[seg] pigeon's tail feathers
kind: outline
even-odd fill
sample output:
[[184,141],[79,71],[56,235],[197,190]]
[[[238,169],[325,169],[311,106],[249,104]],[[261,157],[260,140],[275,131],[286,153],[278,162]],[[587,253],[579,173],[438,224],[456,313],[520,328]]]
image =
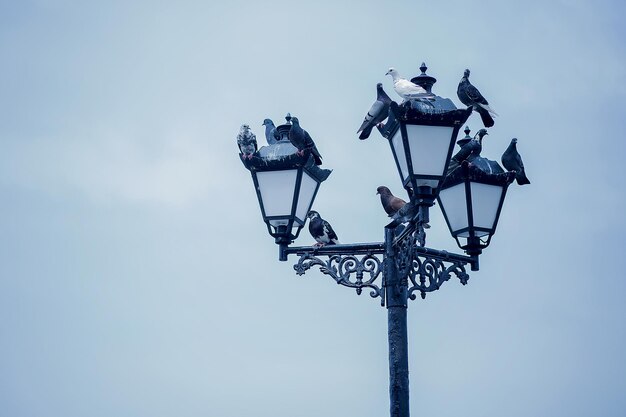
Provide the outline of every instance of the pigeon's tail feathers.
[[368,138],[370,136],[372,129],[373,131],[374,125],[372,124],[370,125],[365,127],[364,129],[360,130],[361,134],[359,135],[359,139],[363,140]]
[[366,116],[363,121],[362,125],[361,125],[356,133],[360,133],[366,129],[373,119],[375,117],[368,112]]
[[316,165],[321,165],[322,163],[322,157],[321,155],[315,146],[310,149],[312,155],[313,155],[315,162]]
[[492,117],[495,117],[500,116],[488,105],[486,104],[476,103],[488,112]]
[[478,106],[474,106],[474,108],[480,115],[483,123],[485,127],[489,128],[493,126],[495,122],[494,121],[488,110],[487,110],[482,107]]
[[526,176],[525,172],[524,171],[520,171],[516,173],[516,179],[518,184],[521,185],[530,184],[530,182]]

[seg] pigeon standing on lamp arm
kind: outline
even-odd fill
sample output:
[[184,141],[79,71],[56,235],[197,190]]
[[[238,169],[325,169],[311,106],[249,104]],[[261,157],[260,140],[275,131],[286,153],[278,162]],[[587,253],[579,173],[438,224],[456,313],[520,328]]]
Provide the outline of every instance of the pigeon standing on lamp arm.
[[311,210],[307,215],[309,222],[309,232],[316,241],[315,246],[321,246],[339,244],[338,237],[330,224],[326,220],[322,219],[318,212]]
[[407,204],[404,200],[393,195],[388,187],[384,186],[379,186],[377,189],[377,194],[380,195],[381,203],[386,213],[391,217],[395,214],[403,207]]

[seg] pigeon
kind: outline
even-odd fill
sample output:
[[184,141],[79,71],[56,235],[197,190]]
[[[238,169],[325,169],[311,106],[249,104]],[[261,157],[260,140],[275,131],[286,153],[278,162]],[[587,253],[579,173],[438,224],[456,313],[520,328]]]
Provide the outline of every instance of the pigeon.
[[317,243],[313,246],[322,247],[320,246],[339,244],[339,242],[336,234],[329,223],[325,220],[321,218],[318,212],[311,210],[307,215],[309,222],[309,231]]
[[240,131],[237,136],[237,143],[243,158],[246,159],[246,158],[251,159],[254,153],[256,153],[258,149],[257,145],[256,136],[250,129],[249,125],[244,124],[240,126]]
[[398,72],[394,68],[390,68],[385,75],[391,75],[393,80],[394,89],[396,93],[406,100],[428,97],[433,96],[430,94],[422,87],[408,80],[401,77]]
[[276,143],[280,140],[280,137],[276,128],[276,127],[271,119],[264,119],[263,124],[261,125],[265,126],[265,135],[268,145],[272,145]]
[[526,176],[524,166],[520,155],[517,150],[516,146],[517,142],[517,138],[513,138],[510,144],[503,154],[501,158],[502,163],[505,169],[509,171],[514,171],[516,180],[519,185],[530,184],[530,182]]
[[464,161],[472,162],[477,156],[479,156],[482,150],[482,140],[485,135],[488,135],[487,130],[483,128],[479,130],[476,134],[473,139],[465,143],[461,148],[451,159],[449,167],[449,171],[452,171]]
[[321,165],[322,161],[321,160],[322,158],[313,141],[311,137],[308,132],[301,128],[297,117],[291,117],[292,126],[289,132],[288,139],[298,150],[297,154],[301,156],[303,155],[305,150],[309,150],[313,155],[316,165]]
[[363,140],[369,137],[373,128],[384,121],[388,116],[389,110],[389,106],[392,100],[390,98],[382,88],[382,83],[377,83],[377,100],[373,103],[357,133],[361,133],[359,139]]
[[405,201],[397,197],[392,194],[388,187],[384,186],[379,186],[377,189],[377,193],[380,197],[382,205],[385,211],[389,217],[393,217],[399,210],[407,204]]
[[470,70],[466,69],[457,89],[457,95],[461,102],[480,114],[483,123],[485,127],[492,127],[494,124],[493,116],[497,116],[494,110],[490,108],[488,103],[476,87],[471,84],[469,80]]

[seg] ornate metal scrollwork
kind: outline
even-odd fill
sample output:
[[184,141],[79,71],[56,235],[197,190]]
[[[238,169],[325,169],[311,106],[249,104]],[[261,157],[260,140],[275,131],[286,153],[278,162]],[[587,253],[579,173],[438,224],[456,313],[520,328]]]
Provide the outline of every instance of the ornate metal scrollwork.
[[361,295],[363,288],[371,288],[370,295],[372,298],[381,297],[381,304],[384,304],[384,289],[376,284],[375,281],[382,272],[382,261],[372,254],[367,254],[359,256],[351,255],[329,255],[327,260],[320,259],[319,257],[309,253],[304,253],[300,258],[297,264],[293,265],[297,275],[302,275],[309,269],[314,266],[319,266],[320,270],[323,274],[329,275],[335,280],[337,284],[352,288],[355,288],[357,294]]
[[423,300],[428,292],[438,290],[442,284],[450,279],[451,274],[455,274],[463,285],[467,283],[469,276],[462,261],[449,259],[441,255],[428,255],[428,249],[423,248],[423,236],[424,230],[418,223],[414,229],[403,231],[395,242],[396,254],[396,265],[399,275],[405,279],[408,286],[408,297],[413,301],[416,297],[415,292],[419,291]]
[[422,299],[426,297],[426,292],[431,292],[439,289],[444,282],[448,281],[453,273],[457,276],[462,284],[466,285],[469,278],[464,266],[460,261],[453,261],[451,265],[447,266],[444,260],[427,257],[423,257],[416,254],[413,258],[408,269],[408,278],[412,284],[408,290],[408,297],[413,301],[416,297],[415,292],[419,291]]

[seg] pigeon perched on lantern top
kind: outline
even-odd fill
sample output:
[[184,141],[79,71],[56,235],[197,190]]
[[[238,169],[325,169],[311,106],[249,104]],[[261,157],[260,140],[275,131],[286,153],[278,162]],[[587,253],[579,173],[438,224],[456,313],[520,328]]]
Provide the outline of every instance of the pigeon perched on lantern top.
[[513,138],[510,144],[503,154],[501,158],[502,163],[505,169],[509,171],[515,172],[515,177],[519,185],[530,184],[530,182],[526,176],[523,162],[521,157],[516,148],[517,142],[517,138]]
[[403,99],[407,100],[423,98],[433,96],[428,91],[421,86],[401,77],[397,70],[396,71],[392,66],[385,75],[391,75],[393,83],[394,89],[398,95],[400,95]]
[[291,121],[292,125],[288,137],[289,141],[298,149],[297,154],[303,156],[305,151],[309,151],[313,155],[316,165],[322,165],[322,158],[313,140],[307,131],[302,128],[299,123],[299,119],[296,117],[291,117]]
[[380,195],[381,203],[385,211],[389,217],[392,217],[401,209],[408,203],[402,199],[397,197],[392,194],[388,187],[384,186],[379,186],[377,189],[377,194]]
[[490,106],[488,102],[476,87],[471,84],[469,80],[470,70],[466,69],[457,89],[457,95],[461,102],[467,106],[472,107],[474,111],[478,112],[485,127],[492,127],[494,123],[493,117],[498,115]]
[[274,123],[271,119],[264,119],[263,124],[262,124],[265,128],[265,135],[268,145],[272,145],[278,142],[280,139],[278,132]]
[[309,231],[317,243],[313,246],[320,246],[339,244],[338,238],[332,227],[326,220],[322,219],[318,212],[311,210],[307,215],[309,222]]
[[240,130],[237,136],[237,143],[243,159],[251,159],[258,149],[257,145],[256,136],[250,129],[248,124],[241,125]]
[[357,133],[360,133],[359,139],[363,140],[369,137],[373,128],[383,122],[388,116],[389,110],[389,106],[392,101],[391,99],[382,88],[382,83],[377,83],[377,100],[373,103]]

